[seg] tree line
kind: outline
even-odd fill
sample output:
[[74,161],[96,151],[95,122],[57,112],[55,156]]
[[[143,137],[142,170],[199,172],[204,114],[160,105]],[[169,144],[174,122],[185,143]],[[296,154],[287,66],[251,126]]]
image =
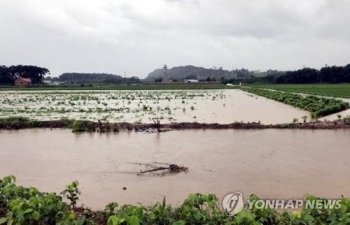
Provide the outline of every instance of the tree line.
[[263,83],[286,84],[306,84],[329,83],[350,83],[350,64],[344,66],[325,66],[319,70],[312,68],[305,68],[293,71],[282,72],[280,71],[276,71],[267,74],[267,76],[261,77],[254,77],[247,79],[236,79],[232,78],[223,80],[222,83],[231,83],[236,84],[241,82],[248,83]]
[[120,82],[122,79],[122,77],[118,75],[109,74],[103,73],[64,73],[58,77],[58,81],[68,83],[111,83]]
[[44,79],[53,82],[60,82],[63,84],[72,84],[70,85],[79,84],[110,84],[131,83],[137,83],[141,82],[139,78],[137,77],[130,77],[126,78],[119,75],[110,74],[104,73],[64,73],[58,77],[48,77]]
[[0,65],[0,84],[3,85],[12,85],[14,84],[14,80],[20,77],[25,78],[30,78],[32,82],[32,84],[41,84],[45,75],[50,73],[48,69],[40,67],[28,65],[18,65],[14,66],[14,65],[9,67],[2,65]]
[[350,83],[350,64],[344,66],[333,66],[329,67],[327,66],[320,69],[322,70],[318,70],[310,68],[304,68],[296,71],[292,71],[286,72],[285,76],[278,77],[275,81],[275,83],[287,84],[290,83],[301,84],[306,83],[304,84],[317,83]]

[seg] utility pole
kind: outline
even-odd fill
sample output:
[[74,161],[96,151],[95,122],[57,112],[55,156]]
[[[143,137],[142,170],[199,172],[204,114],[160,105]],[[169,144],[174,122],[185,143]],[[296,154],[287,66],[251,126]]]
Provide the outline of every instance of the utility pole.
[[163,73],[164,71],[164,83],[167,83],[167,65],[165,64],[163,68],[164,69]]
[[127,83],[126,76],[126,71],[124,71],[124,73],[125,85]]

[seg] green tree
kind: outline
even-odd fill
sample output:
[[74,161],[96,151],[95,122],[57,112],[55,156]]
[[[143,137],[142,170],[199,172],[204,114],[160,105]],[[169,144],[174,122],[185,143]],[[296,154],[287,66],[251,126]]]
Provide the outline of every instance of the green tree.
[[13,84],[13,79],[9,73],[8,68],[5,66],[0,66],[0,84]]
[[13,81],[18,78],[20,77],[25,78],[29,78],[31,79],[33,84],[42,83],[42,81],[45,75],[50,73],[48,69],[40,67],[27,65],[18,65],[16,66],[11,66],[8,68],[7,69],[7,77],[8,75],[11,79]]

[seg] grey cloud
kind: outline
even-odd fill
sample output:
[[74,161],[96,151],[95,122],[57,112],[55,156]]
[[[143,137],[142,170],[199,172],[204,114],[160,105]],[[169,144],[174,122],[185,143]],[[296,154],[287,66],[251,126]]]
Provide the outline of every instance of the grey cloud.
[[193,4],[197,5],[201,2],[198,0],[165,0],[163,1],[171,3],[184,4]]
[[50,68],[54,75],[70,71],[123,73],[125,69],[129,75],[144,77],[152,70],[165,64],[172,66],[192,64],[205,67],[220,66],[231,70],[232,66],[239,68],[264,69],[274,68],[281,69],[299,68],[305,65],[319,67],[325,64],[347,64],[350,57],[350,32],[347,28],[350,20],[350,2],[346,0],[305,0],[301,1],[293,0],[219,0],[154,0],[150,1],[134,0],[103,0],[99,1],[91,0],[0,0],[0,26],[2,30],[1,43],[0,64],[35,64]]

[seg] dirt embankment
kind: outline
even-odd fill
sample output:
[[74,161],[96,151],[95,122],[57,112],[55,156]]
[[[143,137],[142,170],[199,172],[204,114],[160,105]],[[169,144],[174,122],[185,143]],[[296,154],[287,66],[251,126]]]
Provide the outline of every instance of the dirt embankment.
[[74,132],[118,132],[122,130],[141,132],[160,132],[172,130],[201,129],[350,129],[350,119],[340,119],[336,121],[321,121],[301,123],[277,124],[271,124],[269,125],[257,123],[245,123],[237,122],[228,124],[206,123],[178,123],[158,124],[152,123],[148,124],[128,123],[124,122],[120,123],[98,122],[71,120],[44,121],[20,120],[13,121],[8,119],[0,119],[0,129],[5,129],[9,130],[33,128],[70,128]]

